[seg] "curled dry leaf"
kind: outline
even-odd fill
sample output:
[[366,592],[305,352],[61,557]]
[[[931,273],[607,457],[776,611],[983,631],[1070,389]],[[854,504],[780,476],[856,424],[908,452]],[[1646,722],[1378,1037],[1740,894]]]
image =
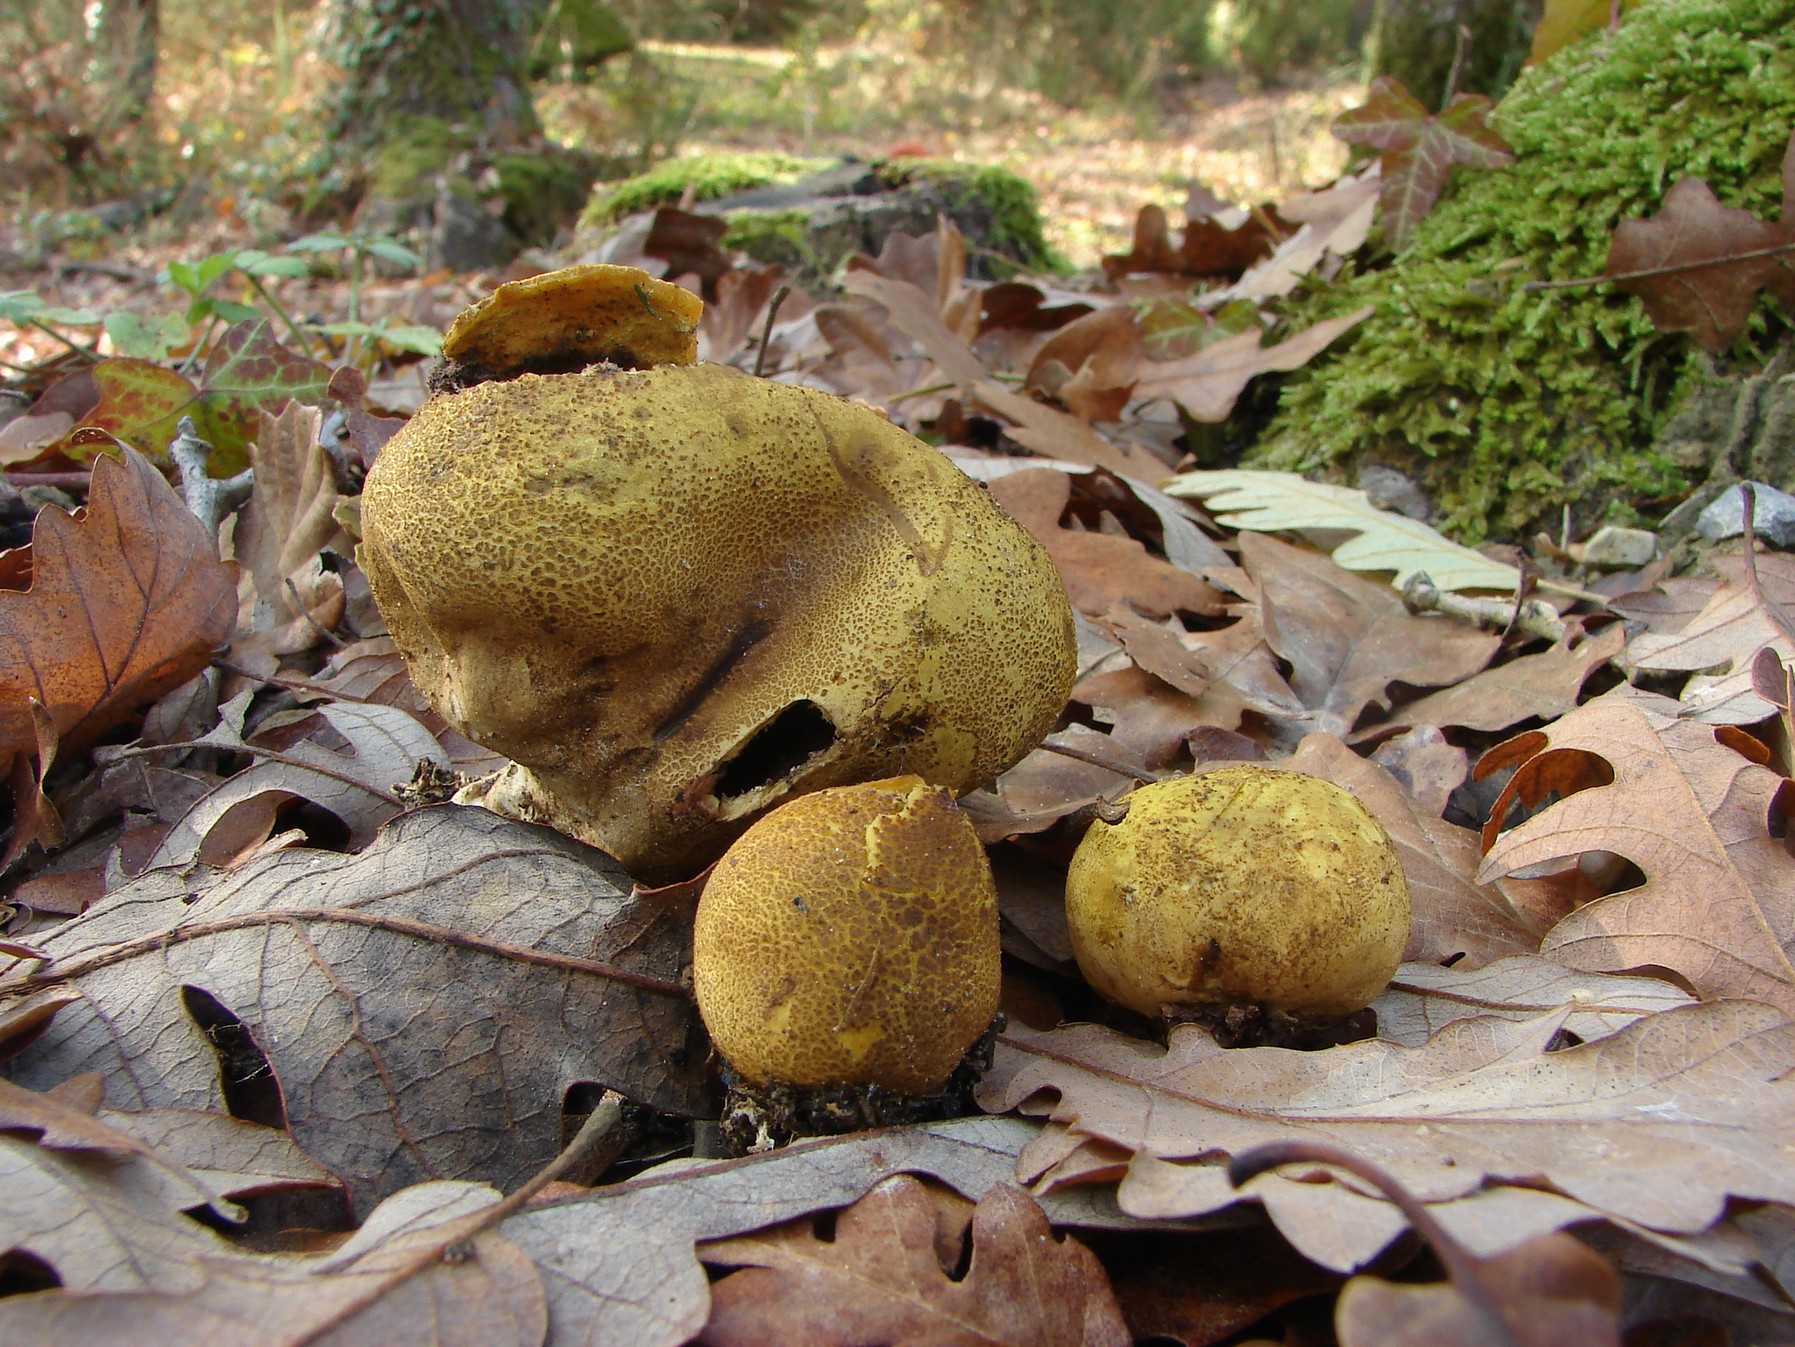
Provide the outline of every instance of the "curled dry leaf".
[[[1740,731],[1675,718],[1657,702],[1618,692],[1595,699],[1541,730],[1529,731],[1491,749],[1477,765],[1479,776],[1511,764],[1517,769],[1493,807],[1484,835],[1486,854],[1477,876],[1480,881],[1597,851],[1623,856],[1644,872],[1645,882],[1579,907],[1547,933],[1540,953],[1580,970],[1620,971],[1654,965],[1677,972],[1705,997],[1752,997],[1795,1012],[1795,861],[1770,830],[1774,815],[1795,819],[1795,784],[1761,765],[1768,752]],[[1502,831],[1511,804],[1537,805],[1553,793],[1563,797],[1513,828]]]
[[[693,1244],[736,1236],[855,1201],[885,1177],[900,1173],[929,1175],[974,1201],[1013,1178],[1018,1153],[1040,1133],[1037,1125],[1015,1118],[976,1117],[806,1142],[738,1161],[676,1161],[631,1180],[513,1215],[500,1231],[533,1260],[543,1276],[558,1343],[628,1343],[633,1347],[677,1347],[701,1331],[707,1317],[711,1289]],[[1046,1195],[1041,1202],[1052,1222],[1090,1228],[1132,1228],[1140,1224],[1116,1211],[1110,1193],[1087,1188]]]
[[48,710],[60,735],[63,754],[81,749],[202,669],[231,632],[237,611],[235,568],[217,561],[210,539],[176,493],[147,460],[127,448],[119,459],[103,456],[95,461],[87,510],[74,518],[52,507],[39,514],[31,549],[32,583],[29,591],[0,591],[0,754],[33,752],[38,741],[28,702],[34,697]]
[[419,1178],[478,1178],[513,1187],[559,1150],[564,1094],[577,1082],[599,1082],[651,1106],[688,1113],[701,1101],[704,1050],[681,978],[688,956],[689,914],[630,897],[628,881],[608,858],[552,833],[469,808],[446,806],[406,814],[357,857],[296,848],[264,856],[227,875],[154,869],[38,942],[51,962],[0,964],[0,1007],[54,986],[80,992],[5,1069],[18,1082],[44,1085],[81,1070],[102,1072],[114,1107],[273,1110],[309,1157],[345,1180],[360,1207]]
[[1378,1015],[1378,1038],[1414,1048],[1454,1021],[1480,1015],[1520,1021],[1561,1009],[1569,1010],[1563,1029],[1585,1041],[1605,1037],[1648,1015],[1694,1003],[1694,997],[1665,981],[1642,976],[1615,976],[1576,971],[1534,956],[1514,955],[1477,967],[1441,967],[1432,963],[1404,963],[1386,991],[1372,1004]]
[[1691,619],[1672,632],[1649,631],[1634,637],[1626,648],[1625,661],[1639,671],[1695,673],[1681,691],[1681,698],[1692,717],[1711,724],[1751,724],[1775,713],[1775,705],[1753,689],[1752,661],[1767,646],[1784,659],[1795,659],[1795,641],[1780,616],[1795,612],[1795,557],[1785,553],[1767,553],[1754,558],[1759,584],[1750,584],[1742,556],[1715,557],[1713,563],[1722,580]]
[[[266,838],[278,805],[292,798],[305,799],[332,812],[348,826],[350,847],[366,846],[378,828],[404,808],[398,790],[410,781],[420,761],[446,768],[449,763],[439,743],[422,724],[398,707],[374,703],[330,702],[316,706],[309,725],[304,719],[282,728],[303,735],[279,749],[263,742],[263,734],[243,738],[244,718],[252,694],[247,692],[220,708],[220,724],[193,744],[247,752],[255,759],[249,767],[219,784],[190,807],[166,834],[148,865],[226,864]],[[348,751],[325,746],[316,737],[332,731]]]
[[239,626],[248,632],[280,625],[298,616],[292,591],[303,589],[319,553],[329,546],[347,556],[353,547],[333,514],[340,502],[332,459],[317,439],[321,413],[292,401],[277,418],[260,411],[258,434],[248,453],[256,476],[253,492],[238,518],[233,537],[235,556],[246,571],[240,589]]
[[236,1253],[220,1243],[192,1257],[196,1280],[192,1286],[142,1289],[118,1294],[74,1295],[63,1289],[0,1300],[0,1338],[23,1347],[135,1347],[146,1342],[235,1347],[247,1339],[273,1347],[357,1347],[370,1343],[429,1342],[434,1347],[540,1347],[548,1331],[545,1291],[533,1266],[510,1242],[491,1230],[477,1231],[483,1208],[499,1200],[492,1188],[468,1183],[435,1183],[407,1189],[382,1204],[344,1245],[327,1255],[305,1258],[257,1257]]
[[[1370,1040],[1310,1053],[1271,1048],[1223,1049],[1195,1026],[1175,1027],[1166,1049],[1093,1026],[1006,1031],[977,1097],[984,1108],[1046,1114],[1068,1129],[1040,1165],[1026,1153],[1019,1174],[1049,1183],[1084,1145],[1117,1148],[1125,1167],[1118,1197],[1123,1210],[1142,1216],[1188,1216],[1217,1211],[1239,1198],[1216,1161],[1272,1140],[1320,1139],[1370,1159],[1415,1193],[1454,1236],[1478,1253],[1498,1252],[1536,1234],[1604,1215],[1666,1232],[1701,1232],[1722,1215],[1730,1196],[1788,1203],[1795,1192],[1788,1140],[1795,1113],[1795,1023],[1769,1005],[1736,1001],[1698,1004],[1650,1015],[1597,1042],[1548,1052],[1565,1019],[1563,1011],[1518,1023],[1480,1017],[1455,1021],[1416,1049]],[[1363,1264],[1407,1224],[1392,1205],[1339,1183],[1314,1185],[1264,1175],[1246,1189],[1306,1256],[1343,1271]]]
[[953,1276],[937,1250],[937,1208],[920,1180],[904,1174],[887,1179],[836,1217],[832,1240],[821,1240],[806,1221],[700,1247],[705,1263],[740,1268],[713,1289],[711,1316],[699,1340],[714,1347],[743,1347],[777,1341],[846,1347],[864,1342],[1028,1343],[1051,1347],[1125,1347],[1132,1341],[1101,1265],[1089,1251],[1069,1237],[1056,1238],[1042,1210],[1030,1197],[1008,1184],[994,1184],[980,1199],[970,1221],[970,1265],[963,1276]]

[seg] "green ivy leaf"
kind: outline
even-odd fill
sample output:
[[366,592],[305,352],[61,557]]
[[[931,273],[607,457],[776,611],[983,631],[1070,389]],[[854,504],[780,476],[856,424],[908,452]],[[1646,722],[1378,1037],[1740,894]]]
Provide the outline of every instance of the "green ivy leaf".
[[105,316],[104,328],[111,340],[115,352],[122,357],[156,360],[163,359],[187,338],[189,326],[178,315],[166,314],[153,318],[120,310]]

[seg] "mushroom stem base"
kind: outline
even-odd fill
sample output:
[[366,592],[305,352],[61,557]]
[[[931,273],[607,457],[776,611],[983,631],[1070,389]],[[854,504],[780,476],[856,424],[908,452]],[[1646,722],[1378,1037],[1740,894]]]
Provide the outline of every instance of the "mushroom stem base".
[[939,1091],[916,1094],[901,1093],[872,1083],[803,1087],[780,1081],[756,1086],[725,1067],[723,1077],[726,1093],[719,1127],[724,1153],[732,1157],[765,1152],[806,1137],[841,1135],[867,1129],[950,1119],[978,1112],[971,1097],[975,1086],[991,1064],[996,1036],[1006,1022],[1001,1013],[968,1051]]

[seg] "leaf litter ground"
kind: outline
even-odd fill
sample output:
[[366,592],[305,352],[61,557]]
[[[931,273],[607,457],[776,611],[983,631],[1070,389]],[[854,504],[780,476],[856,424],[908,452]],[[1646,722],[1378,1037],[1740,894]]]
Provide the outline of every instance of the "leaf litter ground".
[[[28,552],[7,554],[5,716],[16,796],[9,914],[0,945],[0,1141],[7,1205],[0,1333],[17,1342],[237,1341],[251,1317],[265,1341],[659,1342],[880,1339],[983,1342],[1215,1341],[1249,1325],[1194,1278],[1150,1294],[1118,1248],[1236,1260],[1265,1239],[1294,1259],[1287,1285],[1329,1291],[1349,1272],[1430,1276],[1406,1230],[1426,1226],[1451,1288],[1355,1279],[1339,1302],[1340,1342],[1387,1340],[1436,1322],[1439,1342],[1481,1342],[1477,1286],[1513,1287],[1514,1341],[1588,1341],[1688,1306],[1743,1342],[1793,1331],[1795,1033],[1787,707],[1754,668],[1793,657],[1787,557],[1724,558],[1705,582],[1642,573],[1568,579],[1550,639],[1506,622],[1522,573],[1349,493],[1267,473],[1169,474],[1190,423],[1222,420],[1253,375],[1302,363],[1351,323],[1266,344],[1258,325],[1227,331],[1227,304],[1261,300],[1360,247],[1378,178],[1369,173],[1279,209],[1290,232],[1258,238],[1199,310],[1180,298],[1220,226],[1195,221],[1178,247],[1149,219],[1112,272],[1135,296],[968,284],[963,245],[950,229],[861,260],[839,301],[768,308],[776,277],[725,270],[700,334],[710,357],[802,374],[933,432],[1050,550],[1080,613],[1080,683],[1049,742],[965,804],[992,850],[1005,920],[1007,1027],[978,1098],[996,1116],[847,1136],[735,1161],[680,1158],[709,1103],[705,1044],[683,988],[690,891],[642,892],[597,852],[439,799],[450,769],[487,766],[411,690],[351,558],[356,483],[381,436],[347,382],[348,433],[319,444],[321,375],[268,352],[267,377],[232,374],[267,333],[228,332],[179,407],[105,381],[56,433],[67,469],[138,426],[150,451],[176,411],[214,405],[208,430],[254,463],[257,483],[218,560],[207,532],[145,458],[98,456],[83,518],[47,513]],[[1072,967],[1056,886],[1080,825],[1139,781],[1237,759],[1269,760],[1352,789],[1395,838],[1417,911],[1405,966],[1366,1020],[1330,1047],[1222,1046],[1195,1024],[1162,1032],[1097,1002]],[[628,1097],[630,1149],[603,1185],[571,1172],[521,1207],[500,1203],[555,1156],[609,1087]],[[1484,602],[1485,627],[1415,608],[1386,580],[1420,573]],[[1379,1177],[1307,1153],[1234,1185],[1227,1162],[1264,1146],[1329,1143]]]

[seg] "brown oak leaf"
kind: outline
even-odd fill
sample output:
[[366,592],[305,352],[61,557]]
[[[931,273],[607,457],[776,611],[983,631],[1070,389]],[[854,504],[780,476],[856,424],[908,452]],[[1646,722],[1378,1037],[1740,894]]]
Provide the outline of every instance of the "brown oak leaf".
[[1026,1343],[1049,1347],[1126,1347],[1132,1340],[1098,1259],[1073,1239],[1055,1237],[1042,1210],[1028,1195],[1006,1184],[995,1185],[979,1202],[971,1218],[971,1265],[963,1278],[952,1277],[937,1249],[937,1209],[922,1182],[901,1174],[884,1181],[837,1217],[832,1240],[821,1240],[808,1220],[701,1247],[700,1257],[709,1264],[743,1268],[715,1286],[710,1320],[698,1341],[716,1347],[785,1342],[824,1347],[874,1342],[927,1342],[947,1347]]
[[73,516],[51,507],[39,514],[31,546],[32,578],[30,590],[0,592],[0,754],[34,752],[38,738],[28,703],[34,697],[47,709],[59,734],[62,754],[80,749],[200,671],[232,631],[237,613],[236,567],[218,561],[205,531],[158,471],[136,452],[124,448],[121,460],[102,455],[95,463],[87,509]]
[[[1517,770],[1491,809],[1478,881],[1599,851],[1623,856],[1644,872],[1644,883],[1584,904],[1548,932],[1540,952],[1571,967],[1609,973],[1653,965],[1675,970],[1705,997],[1750,997],[1795,1012],[1795,860],[1770,830],[1774,814],[1795,819],[1795,784],[1764,766],[1764,747],[1737,730],[1675,717],[1675,703],[1617,692],[1595,699],[1546,727],[1514,737],[1486,753],[1475,770],[1481,777],[1510,764]],[[1501,831],[1512,803],[1535,806],[1553,792],[1562,797],[1512,829]]]
[[1706,182],[1693,178],[1678,179],[1666,194],[1657,216],[1623,221],[1616,227],[1604,272],[1618,287],[1639,295],[1654,326],[1665,332],[1687,331],[1706,350],[1717,352],[1729,346],[1743,330],[1761,290],[1768,289],[1790,313],[1795,313],[1795,137],[1792,133],[1783,164],[1783,200],[1779,222],[1771,225],[1743,209],[1722,205]]

